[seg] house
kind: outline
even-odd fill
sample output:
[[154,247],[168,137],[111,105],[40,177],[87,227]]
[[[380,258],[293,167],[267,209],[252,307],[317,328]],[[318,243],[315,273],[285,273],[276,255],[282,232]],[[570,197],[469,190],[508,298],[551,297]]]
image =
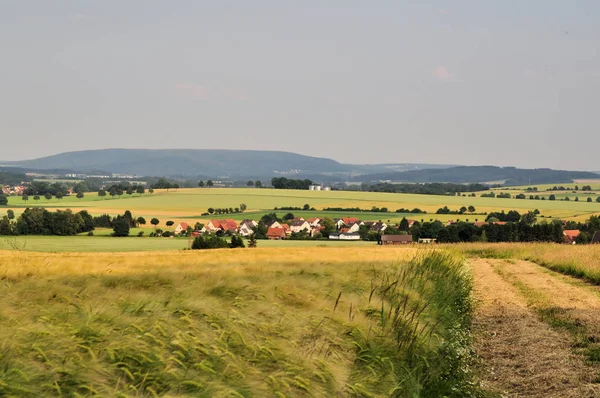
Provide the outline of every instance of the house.
[[297,219],[293,220],[292,221],[290,225],[290,229],[292,233],[298,233],[302,231],[307,231],[307,232],[311,230],[311,227],[309,223],[303,219],[301,219],[295,220]]
[[258,225],[259,224],[255,221],[251,220],[245,220],[240,223],[238,230],[238,234],[242,236],[248,236],[253,234],[254,233],[253,228],[257,227]]
[[267,223],[264,225],[268,228],[282,228],[282,226],[279,222],[275,221]]
[[[370,226],[370,231],[373,231],[382,234],[385,230],[387,228],[387,224],[383,222],[379,221],[374,223]],[[367,223],[364,224],[367,225]]]
[[357,218],[350,217],[348,218],[333,219],[338,229],[343,227],[345,226],[349,226],[350,224],[357,223],[361,223],[361,221]]
[[348,229],[347,233],[348,232],[354,233],[359,231],[360,229],[361,223],[359,222],[356,222],[348,224],[347,229]]
[[184,222],[180,222],[176,227],[174,231],[175,234],[178,235],[182,233],[183,232],[187,232],[188,228],[188,224]]
[[425,244],[437,243],[437,239],[433,238],[419,238],[418,241],[418,243]]
[[564,230],[563,233],[563,238],[565,243],[570,244],[575,244],[576,242],[576,238],[581,234],[580,230]]
[[282,229],[283,228],[286,233],[286,235],[291,235],[291,230],[289,224],[284,223],[280,223]]
[[237,224],[234,220],[230,219],[226,219],[222,220],[211,220],[206,224],[202,230],[202,232],[209,232],[214,233],[220,231],[226,232],[228,231],[232,232],[236,232],[237,228]]
[[596,231],[594,234],[590,243],[595,244],[600,243],[600,231]]
[[251,224],[245,223],[241,223],[237,231],[239,235],[244,236],[248,236],[254,233]]
[[286,238],[286,231],[282,228],[269,228],[266,235],[268,239],[273,240],[281,240]]
[[382,235],[381,238],[381,244],[384,245],[388,245],[409,244],[413,243],[413,240],[411,235]]
[[330,233],[329,235],[329,239],[332,240],[360,240],[360,234],[356,233]]
[[312,226],[310,227],[316,227],[320,225],[320,223],[322,220],[321,218],[315,217],[316,218],[311,218],[306,221]]

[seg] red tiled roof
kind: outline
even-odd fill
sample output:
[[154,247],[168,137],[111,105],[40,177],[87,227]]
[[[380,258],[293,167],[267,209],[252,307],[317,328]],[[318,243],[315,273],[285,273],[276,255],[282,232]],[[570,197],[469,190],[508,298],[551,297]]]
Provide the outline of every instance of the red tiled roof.
[[563,233],[565,237],[566,240],[573,241],[581,234],[580,230],[564,230]]
[[286,235],[285,230],[282,228],[269,228],[267,232],[267,236],[270,237],[285,237]]
[[349,225],[351,223],[355,223],[361,221],[357,218],[342,218],[342,221],[347,225]]
[[338,231],[341,233],[345,233],[349,232],[350,229],[348,228],[342,228]]

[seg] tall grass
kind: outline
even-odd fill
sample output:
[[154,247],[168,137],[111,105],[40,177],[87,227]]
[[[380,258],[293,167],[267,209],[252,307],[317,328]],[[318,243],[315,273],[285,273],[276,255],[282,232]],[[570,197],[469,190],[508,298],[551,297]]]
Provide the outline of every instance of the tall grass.
[[573,245],[546,243],[501,243],[497,244],[481,243],[473,244],[459,244],[452,247],[445,245],[447,249],[458,251],[470,256],[487,258],[520,259],[533,262],[554,271],[582,279],[594,284],[600,285],[600,245]]
[[441,252],[431,252],[414,259],[407,264],[390,270],[373,272],[368,303],[362,312],[372,319],[368,332],[357,330],[354,335],[358,352],[353,374],[354,383],[349,387],[359,395],[367,395],[374,390],[384,396],[404,397],[427,396],[478,396],[482,392],[474,385],[472,372],[473,356],[470,348],[471,338],[470,331],[472,308],[471,295],[471,281],[462,264],[456,258]]
[[362,248],[258,249],[250,251],[208,251],[200,253],[46,254],[0,251],[0,396],[188,396],[199,397],[230,396],[430,396],[434,395],[461,396],[472,391],[468,327],[470,319],[470,282],[459,262],[440,253],[419,254],[415,249],[370,247]]

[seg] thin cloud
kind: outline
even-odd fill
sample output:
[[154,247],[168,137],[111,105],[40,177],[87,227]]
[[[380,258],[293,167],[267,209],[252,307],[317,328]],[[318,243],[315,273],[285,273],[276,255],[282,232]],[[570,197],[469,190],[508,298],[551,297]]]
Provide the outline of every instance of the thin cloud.
[[209,94],[208,89],[202,85],[198,85],[185,83],[175,83],[175,89],[178,94],[182,96],[190,97],[204,100],[209,98]]
[[440,14],[444,14],[444,15],[448,14],[448,11],[444,9],[439,8],[438,7],[435,11]]
[[444,81],[449,81],[452,77],[451,73],[449,71],[445,66],[439,66],[433,71],[433,75],[437,80]]

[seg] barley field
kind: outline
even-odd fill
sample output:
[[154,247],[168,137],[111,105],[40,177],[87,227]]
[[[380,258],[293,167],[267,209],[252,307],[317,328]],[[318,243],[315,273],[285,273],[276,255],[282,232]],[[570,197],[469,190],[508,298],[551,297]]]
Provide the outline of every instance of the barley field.
[[0,396],[188,396],[199,397],[394,396],[476,396],[484,394],[472,381],[470,350],[470,279],[460,258],[434,251],[422,252],[413,248],[313,248],[218,250],[186,252],[64,254],[0,252]]

